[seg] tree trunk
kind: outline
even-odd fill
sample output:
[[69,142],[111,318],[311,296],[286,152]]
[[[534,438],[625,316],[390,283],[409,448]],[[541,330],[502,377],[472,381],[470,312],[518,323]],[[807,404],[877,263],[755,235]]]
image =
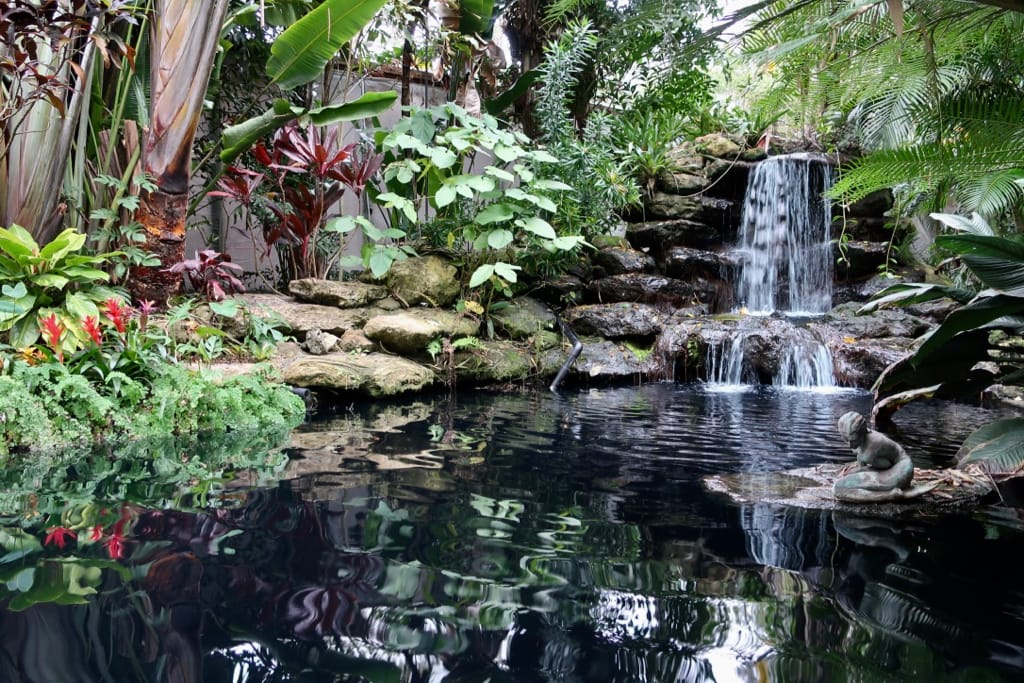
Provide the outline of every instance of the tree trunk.
[[154,181],[156,189],[142,195],[136,218],[146,229],[146,242],[141,247],[160,258],[160,266],[136,269],[128,284],[135,301],[150,300],[162,305],[180,290],[181,277],[167,272],[167,268],[183,260],[185,239],[192,147],[211,73],[215,63],[219,34],[228,6],[228,0],[156,0],[150,35],[151,75],[150,124],[145,133],[142,160],[144,170]]

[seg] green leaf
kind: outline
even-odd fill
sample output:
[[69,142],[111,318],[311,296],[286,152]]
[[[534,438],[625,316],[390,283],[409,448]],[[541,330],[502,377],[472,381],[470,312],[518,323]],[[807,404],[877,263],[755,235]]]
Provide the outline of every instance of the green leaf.
[[369,265],[371,272],[375,278],[380,278],[387,274],[393,262],[393,258],[384,250],[378,249],[370,256]]
[[416,111],[411,117],[410,124],[410,130],[413,136],[419,141],[424,144],[430,143],[436,132],[436,128],[433,117],[430,111],[421,109]]
[[48,287],[58,289],[62,289],[70,282],[67,277],[52,272],[50,273],[43,273],[29,277],[30,282],[41,287]]
[[65,230],[58,235],[44,247],[40,250],[39,257],[52,263],[58,262],[68,254],[79,250],[84,246],[86,239],[86,235],[70,228]]
[[508,282],[513,284],[517,282],[517,275],[516,271],[522,269],[518,266],[517,266],[502,262],[494,263],[494,273]]
[[1017,417],[998,420],[983,426],[968,436],[957,453],[958,468],[963,469],[967,464],[981,463],[990,474],[1007,474],[1019,472],[1024,468],[1024,418]]
[[460,11],[459,31],[464,34],[483,33],[489,28],[492,15],[494,11],[495,0],[461,0],[458,4]]
[[503,229],[499,229],[488,232],[487,241],[488,246],[494,249],[502,249],[512,243],[514,239],[514,234],[509,230]]
[[385,4],[386,0],[326,0],[287,29],[271,45],[271,56],[267,63],[266,70],[272,81],[284,89],[291,89],[310,82],[320,77],[324,68],[343,45],[356,35],[371,21],[378,10]]
[[390,109],[397,99],[397,93],[393,91],[385,91],[383,92],[368,92],[354,100],[337,105],[325,106],[310,110],[309,116],[313,123],[320,126],[362,119],[376,116]]
[[509,220],[514,217],[515,213],[513,209],[509,205],[502,203],[496,203],[490,205],[485,208],[475,217],[474,222],[481,225],[486,225],[497,222]]
[[28,292],[24,282],[20,281],[12,285],[6,284],[2,286],[2,292],[3,296],[15,299],[19,299],[26,296]]
[[474,271],[470,279],[469,286],[471,288],[475,288],[483,284],[489,280],[494,273],[494,266],[490,264],[483,264]]
[[449,149],[441,147],[434,147],[429,150],[428,155],[431,161],[437,168],[442,170],[450,168],[458,161],[457,155]]
[[574,191],[573,187],[561,181],[541,178],[543,179],[536,179],[531,186],[541,189],[552,191]]
[[515,181],[515,177],[512,173],[500,168],[492,166],[489,166],[484,169],[484,173],[510,183]]
[[569,236],[560,236],[553,240],[552,241],[552,246],[559,250],[568,251],[576,248],[576,247],[586,243],[585,237],[578,235],[571,235]]
[[35,257],[38,253],[39,247],[31,235],[20,226],[15,224],[8,229],[0,228],[0,249],[15,258],[22,263],[26,258]]
[[222,150],[220,154],[220,160],[226,164],[230,164],[242,154],[247,151],[261,138],[274,132],[303,112],[301,108],[293,107],[290,102],[284,99],[278,99],[273,102],[272,107],[261,115],[224,129],[221,139]]
[[551,224],[539,217],[534,216],[520,221],[515,222],[525,230],[546,239],[553,240],[557,238],[557,233]]
[[966,304],[975,295],[972,291],[935,284],[907,283],[902,283],[887,288],[876,294],[874,299],[865,304],[858,309],[857,314],[867,313],[888,305],[894,305],[907,306],[915,304],[948,297]]
[[455,201],[457,194],[456,188],[451,185],[446,184],[441,186],[435,195],[435,204],[437,208],[441,208],[450,204]]
[[31,315],[27,315],[16,320],[10,329],[9,340],[10,345],[17,349],[25,348],[36,343],[40,336],[40,333],[37,321]]
[[1024,316],[1024,299],[1001,294],[988,296],[980,296],[970,303],[950,313],[940,326],[933,331],[915,353],[911,361],[915,366],[923,359],[935,351],[959,333],[974,330],[1005,317],[1012,316],[1001,326],[1016,327],[1024,324],[1024,320],[1013,316]]
[[521,156],[521,149],[517,147],[513,147],[500,144],[495,144],[493,151],[495,156],[502,161],[510,163]]
[[220,316],[228,318],[234,318],[238,313],[241,307],[240,302],[236,300],[227,300],[216,302],[212,301],[208,304],[211,311]]

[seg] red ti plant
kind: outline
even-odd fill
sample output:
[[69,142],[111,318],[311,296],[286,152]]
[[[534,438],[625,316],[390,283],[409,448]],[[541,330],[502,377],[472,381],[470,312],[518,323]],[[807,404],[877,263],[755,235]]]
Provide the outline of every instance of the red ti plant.
[[294,121],[276,132],[269,149],[261,143],[252,149],[254,159],[267,170],[266,174],[238,167],[228,168],[226,179],[218,183],[219,190],[209,193],[214,196],[229,197],[239,202],[248,217],[258,185],[267,176],[274,177],[278,190],[263,199],[262,205],[274,216],[264,227],[262,234],[267,253],[276,248],[281,258],[282,276],[286,280],[308,277],[324,277],[337,262],[343,245],[336,240],[336,233],[324,230],[332,211],[348,189],[360,196],[368,180],[381,166],[383,155],[363,150],[356,144],[340,146],[338,127],[321,128],[311,125],[304,130]]
[[246,288],[239,278],[243,271],[242,267],[232,262],[230,256],[211,249],[196,252],[195,259],[186,259],[170,267],[169,272],[182,273],[194,291],[210,301],[222,301],[229,293],[244,292]]

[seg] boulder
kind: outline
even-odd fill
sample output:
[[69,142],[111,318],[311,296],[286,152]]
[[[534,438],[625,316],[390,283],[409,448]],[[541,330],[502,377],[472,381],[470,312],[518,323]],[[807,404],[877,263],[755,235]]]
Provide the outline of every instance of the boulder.
[[436,255],[429,255],[394,262],[384,279],[388,289],[407,306],[415,306],[421,304],[440,307],[447,306],[454,302],[460,292],[460,286],[457,269],[448,260]]
[[496,331],[511,339],[523,340],[535,337],[539,332],[554,330],[556,326],[556,319],[554,314],[548,306],[539,300],[528,297],[519,297],[509,302],[509,305],[498,309],[491,313],[491,317]]
[[289,283],[289,291],[298,301],[342,308],[355,308],[367,306],[387,296],[387,291],[381,286],[359,282],[340,282],[309,278],[307,279],[295,280]]
[[567,309],[564,314],[565,320],[577,335],[593,335],[611,339],[653,336],[661,331],[662,315],[652,305],[633,303],[613,303],[611,304],[597,304],[578,306]]
[[712,133],[696,138],[694,141],[697,151],[714,157],[723,158],[733,158],[738,157],[741,151],[740,145],[726,136],[720,133]]
[[[523,348],[510,342],[483,340],[474,347],[455,351],[453,368],[457,382],[468,382],[474,384],[489,384],[525,380],[536,371],[531,356],[523,352]],[[445,370],[440,375],[444,376]]]
[[295,302],[276,295],[266,294],[245,294],[234,297],[244,302],[253,316],[280,320],[288,332],[302,341],[309,331],[316,329],[336,335],[341,335],[348,330],[361,328],[372,315],[371,309],[363,308],[341,309],[337,307]]
[[308,331],[303,345],[307,352],[313,355],[323,355],[336,350],[339,346],[340,339],[335,335],[316,329]]
[[702,191],[708,184],[707,179],[702,175],[673,171],[665,171],[657,176],[655,187],[659,190],[665,193],[687,195],[696,193]]
[[378,345],[369,339],[360,330],[347,330],[340,339],[338,345],[338,350],[348,352],[354,352],[367,353],[377,350]]
[[312,389],[362,393],[374,397],[386,397],[423,389],[433,383],[435,378],[432,370],[405,358],[379,353],[357,355],[336,352],[321,356],[306,356],[293,360],[282,369],[282,381],[294,386]]
[[683,305],[691,302],[695,292],[692,286],[679,280],[657,275],[628,273],[594,280],[589,287],[595,298],[602,303],[631,302],[664,302],[674,305]]
[[446,310],[430,308],[417,308],[398,312],[379,315],[368,320],[363,328],[363,332],[368,338],[381,344],[384,348],[397,353],[414,355],[424,353],[429,342],[438,337],[458,338],[477,335],[480,327],[479,321],[466,315]]
[[723,242],[722,230],[705,223],[683,219],[654,221],[630,224],[627,228],[627,239],[635,248],[648,250],[658,259],[672,246],[683,245],[694,247],[706,246]]
[[645,202],[644,206],[646,214],[655,218],[670,219],[683,219],[718,226],[720,231],[732,219],[733,202],[730,200],[702,195],[684,196],[655,191]]
[[[626,378],[652,377],[658,368],[653,350],[634,346],[627,343],[619,343],[597,338],[582,338],[583,350],[569,371],[568,377],[612,380]],[[562,366],[567,356],[566,349],[553,349],[542,354],[539,361],[540,369],[549,375],[553,375]]]
[[736,259],[728,254],[687,247],[677,247],[670,248],[665,257],[663,267],[666,275],[675,278],[685,280],[698,277],[705,277],[718,278],[731,281],[735,278],[738,270],[738,263]]
[[890,254],[890,247],[888,242],[870,242],[851,240],[840,245],[838,241],[834,243],[833,251],[836,265],[836,275],[841,278],[858,278],[877,274],[879,270],[885,263]]
[[655,261],[649,254],[630,248],[614,247],[602,249],[594,254],[591,258],[592,263],[595,269],[601,276],[635,272],[650,272],[654,270],[656,265]]
[[846,215],[853,218],[881,218],[891,209],[894,203],[894,199],[892,193],[889,189],[883,189],[871,193],[859,200],[849,205],[846,209]]
[[821,326],[829,328],[836,333],[857,339],[866,338],[876,339],[893,337],[914,338],[924,334],[932,327],[932,323],[903,309],[883,309],[861,315],[856,315],[858,304],[844,304],[833,309]]

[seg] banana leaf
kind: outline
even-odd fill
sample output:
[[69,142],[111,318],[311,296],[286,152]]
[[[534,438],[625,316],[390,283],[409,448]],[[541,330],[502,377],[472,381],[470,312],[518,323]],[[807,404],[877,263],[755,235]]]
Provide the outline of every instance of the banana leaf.
[[464,34],[476,33],[485,34],[489,31],[494,10],[494,0],[461,0],[459,4],[460,10],[460,16],[459,31]]
[[982,293],[970,303],[952,312],[939,327],[933,331],[915,353],[911,362],[916,368],[927,358],[946,346],[949,341],[959,334],[973,330],[1002,329],[1016,329],[1024,326],[1024,298],[1005,294],[990,294]]
[[907,306],[948,297],[965,304],[969,302],[975,295],[973,291],[938,284],[902,283],[887,288],[881,291],[870,301],[859,308],[857,314],[869,313],[887,305]]
[[292,25],[274,41],[266,69],[272,80],[283,89],[291,89],[311,82],[321,76],[325,66],[345,43],[358,34],[387,0],[327,0]]
[[1011,475],[1024,471],[1024,418],[1017,417],[998,420],[983,426],[968,436],[957,453],[958,467],[962,468],[973,463],[983,464],[986,470],[992,475]]

